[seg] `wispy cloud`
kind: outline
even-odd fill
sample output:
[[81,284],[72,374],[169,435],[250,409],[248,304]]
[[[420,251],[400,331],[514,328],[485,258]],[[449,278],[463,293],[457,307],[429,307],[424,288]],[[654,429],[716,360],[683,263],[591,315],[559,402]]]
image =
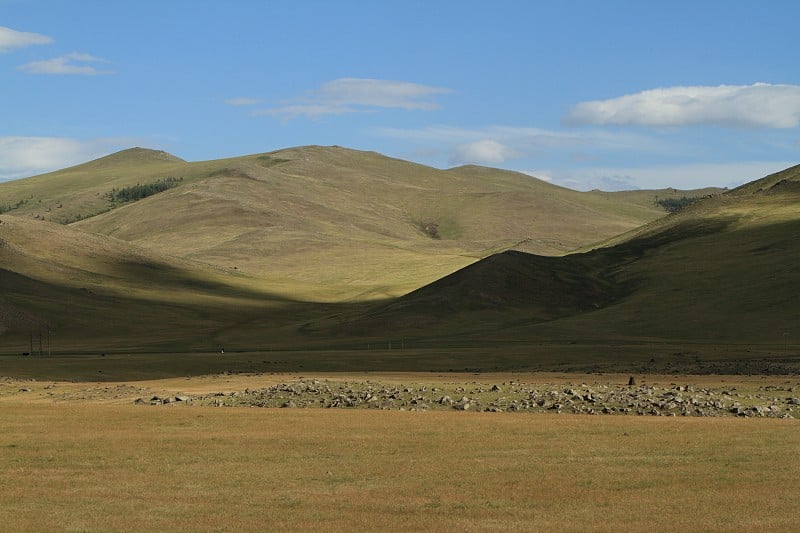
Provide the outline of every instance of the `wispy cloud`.
[[238,97],[236,98],[232,98],[225,101],[226,104],[234,106],[249,106],[256,105],[262,102],[261,99],[246,97]]
[[45,35],[34,33],[17,31],[7,27],[0,26],[0,53],[5,53],[13,49],[26,47],[36,45],[48,44],[53,42],[52,38]]
[[733,127],[764,128],[793,128],[800,125],[800,86],[757,83],[752,85],[695,86],[660,88],[610,99],[584,102],[575,105],[564,119],[564,123],[570,125],[622,125],[657,126],[714,125]]
[[93,56],[89,54],[77,53],[72,53],[62,56],[47,60],[32,62],[19,67],[21,71],[32,74],[61,75],[91,75],[89,76],[112,73],[110,71],[100,70],[91,64],[94,63],[110,63],[107,60]]
[[444,126],[433,126],[419,129],[379,128],[372,131],[378,135],[416,143],[424,143],[428,151],[435,149],[446,156],[450,165],[470,163],[500,164],[512,159],[536,157],[546,152],[561,151],[572,151],[611,150],[645,152],[668,152],[672,148],[664,141],[645,135],[626,132],[611,132],[599,130],[579,131],[560,131],[528,127],[494,126],[473,129]]
[[657,189],[671,187],[681,189],[692,189],[710,187],[734,187],[789,167],[796,163],[789,161],[750,161],[734,163],[706,163],[641,167],[601,167],[540,169],[525,171],[527,174],[571,188],[581,190],[599,189],[609,191],[639,189]]
[[126,139],[104,139],[86,140],[58,137],[40,137],[6,136],[0,138],[0,180],[7,180],[34,175],[63,168],[88,161],[125,147],[140,144],[140,140]]
[[429,100],[433,95],[452,93],[450,89],[429,86],[410,82],[354,78],[342,78],[325,83],[317,93],[319,99],[327,103],[339,105],[357,105],[414,110],[430,110],[440,108],[439,104]]
[[264,109],[254,112],[255,115],[267,115],[291,119],[301,116],[309,118],[319,118],[326,115],[338,115],[380,108],[396,108],[408,110],[435,110],[441,106],[432,99],[438,95],[452,93],[451,89],[401,81],[383,80],[359,78],[341,78],[324,83],[319,89],[311,92],[307,95],[273,108]]

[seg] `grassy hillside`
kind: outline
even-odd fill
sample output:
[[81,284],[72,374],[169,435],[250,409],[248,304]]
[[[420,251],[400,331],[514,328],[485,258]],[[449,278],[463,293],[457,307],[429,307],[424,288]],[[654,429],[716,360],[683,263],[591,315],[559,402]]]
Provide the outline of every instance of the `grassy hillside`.
[[[63,171],[0,186],[1,198],[55,199],[70,214],[88,202],[99,214],[67,226],[41,220],[34,200],[0,215],[0,342],[10,354],[29,344],[31,335],[54,335],[62,352],[212,352],[223,346],[239,351],[281,350],[281,368],[313,367],[324,368],[532,368],[617,362],[628,364],[673,357],[698,358],[697,354],[748,359],[789,356],[800,341],[800,306],[793,297],[799,287],[793,268],[800,258],[796,237],[800,236],[800,166],[719,195],[715,190],[576,193],[517,173],[471,166],[442,171],[366,152],[338,148],[304,147],[219,161],[188,163],[163,153],[136,149]],[[106,192],[173,177],[176,186],[134,202],[111,204]],[[675,214],[664,216],[656,197],[709,196]],[[562,254],[582,245],[585,253]],[[237,364],[252,363],[244,354]]]
[[280,309],[280,317],[291,320],[293,308],[299,304],[260,289],[258,280],[189,261],[155,253],[112,238],[88,234],[66,226],[7,214],[0,216],[0,340],[16,352],[29,345],[32,334],[37,353],[40,335],[46,352],[48,335],[56,351],[75,350],[95,352],[114,350],[192,349],[217,350],[219,345],[213,337],[218,331]]
[[500,355],[514,346],[529,346],[526,365],[558,362],[561,355],[568,354],[562,362],[648,361],[659,364],[696,364],[703,358],[754,360],[767,356],[771,361],[799,363],[795,350],[800,341],[800,302],[796,297],[800,284],[795,267],[800,261],[800,189],[800,166],[748,186],[701,201],[684,210],[640,228],[592,251],[555,258],[509,252],[483,260],[389,304],[374,307],[369,312],[319,324],[320,336],[337,330],[351,334],[401,337],[428,347],[442,346],[487,347]]
[[547,255],[561,255],[579,246],[605,239],[665,214],[653,200],[665,191],[646,193],[637,196],[575,192],[517,173],[479,167],[464,167],[443,171],[371,153],[332,147],[304,147],[214,162],[184,164],[183,170],[169,169],[177,178],[184,178],[179,187],[82,221],[75,226],[89,232],[105,234],[155,250],[258,276],[273,290],[313,301],[367,300],[401,295],[498,251],[515,248]]

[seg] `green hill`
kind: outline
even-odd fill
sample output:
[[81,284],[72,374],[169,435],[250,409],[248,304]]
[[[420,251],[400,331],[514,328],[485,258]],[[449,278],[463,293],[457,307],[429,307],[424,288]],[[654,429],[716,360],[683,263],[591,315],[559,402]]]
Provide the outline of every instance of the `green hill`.
[[589,251],[555,258],[508,252],[480,261],[388,304],[375,307],[362,314],[318,325],[320,336],[338,330],[354,335],[391,336],[417,340],[424,346],[490,346],[497,356],[526,345],[527,356],[515,355],[515,364],[579,365],[617,363],[629,369],[633,363],[665,369],[706,364],[706,370],[734,371],[780,367],[800,370],[800,359],[794,350],[800,342],[800,301],[795,297],[800,288],[795,266],[800,260],[800,166],[696,203],[680,212],[651,223]]
[[0,221],[0,337],[3,344],[17,347],[28,344],[28,337],[50,336],[60,350],[86,350],[97,352],[112,350],[185,348],[199,345],[206,349],[217,346],[212,336],[220,329],[259,316],[270,309],[291,307],[292,302],[259,290],[252,280],[200,264],[155,253],[112,238],[88,234],[69,227],[22,217],[2,215]]
[[[59,222],[78,220],[75,227],[87,232],[108,235],[159,252],[230,269],[262,279],[264,288],[295,298],[317,301],[363,300],[399,296],[497,251],[516,248],[541,254],[559,255],[636,227],[664,214],[654,199],[679,192],[653,191],[633,195],[620,193],[582,193],[558,187],[523,174],[473,166],[442,171],[373,153],[334,147],[304,147],[217,161],[187,163],[159,152],[134,149],[70,169],[0,187],[0,204],[29,198],[14,214],[25,214]],[[133,203],[117,204],[109,201],[109,192],[127,187],[159,183],[167,179],[178,180],[175,187]]]
[[[794,266],[800,259],[800,167],[795,167],[721,194],[715,189],[578,193],[514,172],[471,166],[439,170],[375,154],[334,147],[303,147],[224,160],[190,163],[161,152],[134,149],[54,173],[0,185],[0,206],[12,206],[0,215],[0,344],[12,354],[41,334],[56,338],[58,351],[184,352],[217,350],[290,350],[307,366],[322,365],[319,350],[341,350],[324,359],[337,368],[520,368],[659,365],[708,361],[793,361],[793,347],[800,343],[800,310]],[[705,197],[667,217],[657,198]],[[112,191],[132,190],[138,185],[149,194],[130,202],[116,201]],[[407,350],[373,354],[353,350],[392,344],[393,339]],[[62,224],[81,211],[80,222]]]

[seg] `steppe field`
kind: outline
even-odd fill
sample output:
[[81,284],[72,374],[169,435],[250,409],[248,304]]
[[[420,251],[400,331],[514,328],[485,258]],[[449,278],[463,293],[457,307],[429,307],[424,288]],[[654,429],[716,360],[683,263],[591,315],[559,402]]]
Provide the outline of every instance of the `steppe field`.
[[[87,382],[5,379],[0,383],[0,452],[4,465],[0,481],[0,518],[7,531],[136,531],[371,530],[562,530],[631,531],[676,529],[714,531],[792,531],[800,526],[794,500],[800,487],[800,469],[796,460],[800,437],[796,419],[741,416],[639,416],[634,413],[582,414],[501,410],[478,412],[435,403],[440,395],[457,390],[486,407],[486,394],[507,395],[514,389],[547,391],[627,389],[628,375],[533,374],[395,373],[303,374],[241,374],[237,373],[126,382]],[[287,390],[300,383],[358,388],[375,387],[431,397],[429,411],[407,402],[405,408],[379,409],[377,405],[272,408],[229,404],[235,398],[266,390]],[[800,378],[753,376],[658,376],[638,376],[638,389],[726,392],[739,395],[745,405],[800,394]],[[203,398],[223,399],[227,404],[210,403]]]

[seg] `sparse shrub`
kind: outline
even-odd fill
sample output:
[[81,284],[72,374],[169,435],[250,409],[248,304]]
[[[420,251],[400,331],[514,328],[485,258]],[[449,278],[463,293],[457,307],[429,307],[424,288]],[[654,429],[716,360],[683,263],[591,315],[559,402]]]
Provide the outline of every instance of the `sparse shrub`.
[[23,199],[18,201],[13,205],[0,205],[0,214],[8,212],[15,209],[19,209],[22,205],[24,205],[28,203],[28,199]]
[[272,166],[291,161],[292,160],[265,155],[257,157],[257,159],[262,166],[268,168]]
[[684,196],[680,198],[672,198],[656,199],[656,204],[660,206],[670,213],[675,213],[700,200],[700,197],[688,197]]

